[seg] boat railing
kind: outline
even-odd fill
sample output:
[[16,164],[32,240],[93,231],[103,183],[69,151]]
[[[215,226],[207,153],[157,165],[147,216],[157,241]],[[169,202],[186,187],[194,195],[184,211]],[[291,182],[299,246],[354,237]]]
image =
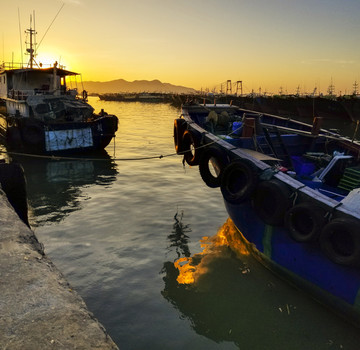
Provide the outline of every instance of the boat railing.
[[30,95],[34,95],[34,90],[19,90],[11,89],[13,90],[9,90],[8,94],[8,98],[10,98],[14,100],[26,100],[26,98]]
[[49,89],[40,89],[34,88],[36,89],[24,90],[17,90],[13,89],[8,92],[8,98],[10,98],[16,100],[26,100],[28,96],[39,95],[46,95],[51,94],[54,92],[50,92]]
[[1,66],[0,67],[4,69],[22,69],[26,68],[26,65],[24,63],[8,62],[2,62]]
[[[25,69],[30,67],[26,64],[21,62],[3,62],[0,64],[0,68],[5,70],[20,69]],[[44,64],[40,63],[36,68],[50,68],[54,66],[53,64]],[[59,65],[58,68],[62,69],[66,69],[64,65]]]
[[59,89],[55,91],[50,91],[48,86],[43,88],[38,88],[26,90],[18,90],[12,89],[8,91],[7,97],[14,100],[26,100],[28,96],[41,95],[67,95],[71,96],[76,97],[78,93],[77,89],[70,89],[66,90],[62,88]]

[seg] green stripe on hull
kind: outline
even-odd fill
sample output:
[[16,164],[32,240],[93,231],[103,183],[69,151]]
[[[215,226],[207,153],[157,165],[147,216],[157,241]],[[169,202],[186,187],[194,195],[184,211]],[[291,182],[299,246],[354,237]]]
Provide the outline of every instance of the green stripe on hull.
[[263,254],[270,259],[271,259],[272,253],[272,239],[273,227],[270,225],[265,225],[265,229],[263,235],[262,244],[263,242]]

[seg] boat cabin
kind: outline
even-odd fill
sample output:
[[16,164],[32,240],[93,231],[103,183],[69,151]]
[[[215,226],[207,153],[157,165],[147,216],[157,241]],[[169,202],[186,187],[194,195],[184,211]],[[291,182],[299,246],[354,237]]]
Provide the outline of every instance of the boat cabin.
[[[12,66],[4,64],[0,70],[0,98],[5,102],[7,115],[15,117],[34,117],[43,120],[47,119],[54,120],[60,115],[75,115],[69,118],[73,120],[78,118],[73,111],[77,108],[80,110],[81,118],[90,116],[93,110],[88,104],[80,104],[76,102],[77,89],[67,89],[66,80],[66,76],[75,76],[79,74],[58,67],[56,62],[53,67],[47,68],[12,68]],[[66,110],[66,114],[62,112]]]
[[46,94],[61,95],[67,93],[66,82],[66,76],[77,75],[77,73],[72,72],[62,69],[57,68],[56,62],[52,68],[43,68],[5,69],[4,67],[0,71],[0,98],[4,99],[25,100],[28,96],[40,94]]

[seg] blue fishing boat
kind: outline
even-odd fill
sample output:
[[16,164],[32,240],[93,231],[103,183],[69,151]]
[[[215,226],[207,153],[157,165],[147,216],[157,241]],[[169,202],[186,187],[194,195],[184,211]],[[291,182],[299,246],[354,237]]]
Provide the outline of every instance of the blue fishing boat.
[[198,165],[200,174],[205,183],[212,188],[220,188],[228,214],[240,232],[239,239],[244,239],[253,252],[266,266],[312,294],[317,300],[343,315],[360,327],[360,144],[352,139],[341,136],[335,131],[321,129],[321,118],[315,118],[312,125],[291,119],[252,111],[229,105],[188,103],[183,105],[181,118],[174,120],[174,141],[176,150],[190,166]]

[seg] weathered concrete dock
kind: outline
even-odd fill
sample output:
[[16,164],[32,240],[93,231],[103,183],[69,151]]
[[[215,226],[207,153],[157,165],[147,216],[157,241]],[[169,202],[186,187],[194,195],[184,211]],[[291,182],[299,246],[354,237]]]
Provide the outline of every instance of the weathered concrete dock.
[[0,188],[0,349],[17,349],[31,350],[50,349],[118,349],[103,327],[88,310],[84,302],[68,283],[60,272],[44,253],[43,247],[37,240],[34,234],[19,218],[8,201],[4,192]]

